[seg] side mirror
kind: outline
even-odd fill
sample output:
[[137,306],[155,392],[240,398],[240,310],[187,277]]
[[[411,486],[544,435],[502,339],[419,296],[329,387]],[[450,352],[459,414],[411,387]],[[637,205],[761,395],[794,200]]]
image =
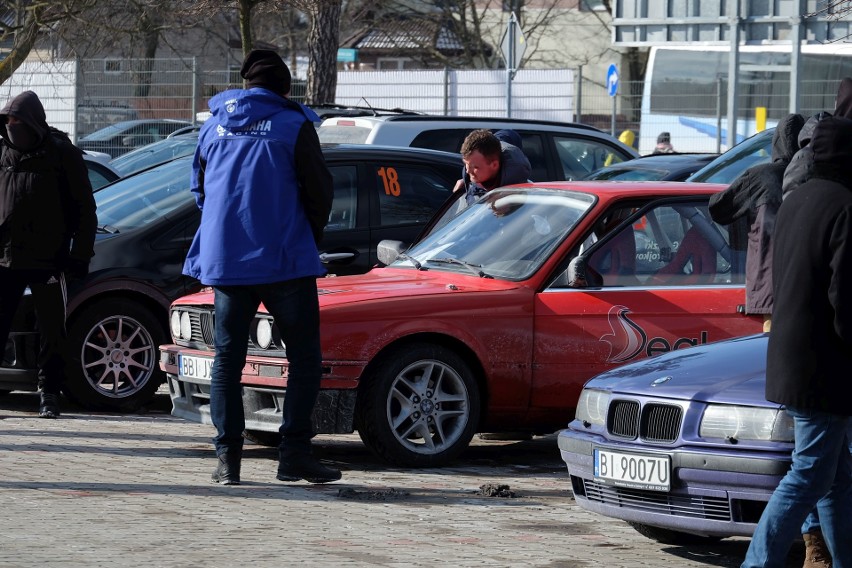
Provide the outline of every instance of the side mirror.
[[403,241],[386,239],[379,242],[377,246],[377,259],[384,265],[389,265],[394,262],[405,249]]
[[573,288],[584,288],[589,287],[596,288],[603,286],[603,280],[602,276],[588,265],[588,259],[583,256],[577,256],[569,262],[568,271],[568,285]]

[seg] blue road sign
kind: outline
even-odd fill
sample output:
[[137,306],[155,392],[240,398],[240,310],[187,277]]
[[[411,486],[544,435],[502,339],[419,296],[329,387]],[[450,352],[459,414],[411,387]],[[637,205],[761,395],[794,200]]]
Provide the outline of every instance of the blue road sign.
[[616,94],[618,89],[618,72],[616,64],[611,64],[608,69],[607,74],[606,80],[608,95],[613,98]]

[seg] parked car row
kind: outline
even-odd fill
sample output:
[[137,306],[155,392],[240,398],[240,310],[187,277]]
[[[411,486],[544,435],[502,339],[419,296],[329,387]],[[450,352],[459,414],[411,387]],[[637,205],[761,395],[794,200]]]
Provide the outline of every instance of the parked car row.
[[[791,422],[781,408],[763,400],[765,335],[715,342],[760,331],[762,322],[742,314],[744,254],[729,247],[728,228],[712,223],[706,201],[748,167],[769,159],[771,131],[755,136],[721,156],[686,154],[642,157],[603,133],[583,127],[497,119],[474,125],[462,119],[360,111],[322,123],[320,139],[352,139],[369,144],[323,146],[334,180],[335,198],[320,256],[335,277],[320,281],[324,367],[323,386],[314,420],[318,433],[358,432],[367,446],[386,461],[403,466],[444,465],[462,452],[475,432],[526,431],[543,434],[563,428],[576,407],[576,418],[559,434],[558,445],[580,507],[629,521],[642,533],[666,543],[750,534],[773,488],[790,464]],[[179,272],[200,217],[189,188],[190,161],[198,136],[190,129],[107,162],[94,155],[85,157],[101,221],[90,275],[70,286],[68,324],[72,355],[65,394],[90,409],[133,410],[148,401],[166,377],[176,416],[209,422],[209,371],[212,358],[212,294]],[[458,149],[473,126],[518,129],[538,182],[496,190],[456,216],[451,190],[462,169]],[[287,381],[285,352],[270,316],[262,309],[257,314],[243,378],[248,437],[276,445]],[[0,368],[0,390],[35,388],[36,326],[31,303],[24,299]],[[438,147],[449,152],[375,145]],[[689,177],[690,181],[718,183],[665,183]],[[388,187],[391,169],[399,186]]]
[[[130,411],[149,401],[164,379],[157,365],[157,346],[168,339],[168,307],[173,299],[200,288],[199,283],[180,274],[184,259],[201,217],[190,189],[191,156],[184,156],[125,177],[95,192],[100,224],[89,274],[84,279],[69,282],[67,322],[71,356],[64,393],[84,407]],[[334,203],[319,255],[332,275],[364,273],[377,262],[376,244],[387,237],[412,242],[435,212],[448,197],[463,165],[459,156],[430,150],[339,145],[323,148],[334,182]],[[36,383],[37,338],[34,310],[29,296],[25,297],[15,320],[0,371],[0,390],[35,390]],[[90,173],[101,164],[89,159]],[[392,192],[387,180],[396,180]]]

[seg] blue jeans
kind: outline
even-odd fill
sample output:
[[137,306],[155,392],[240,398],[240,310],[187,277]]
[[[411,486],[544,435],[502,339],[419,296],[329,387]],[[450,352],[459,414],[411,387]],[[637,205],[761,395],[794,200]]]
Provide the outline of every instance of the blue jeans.
[[[817,530],[821,530],[818,511],[815,507],[808,516],[802,526],[801,530],[802,534],[813,532]],[[852,421],[850,421],[850,425],[847,434],[847,439],[849,442],[849,450],[852,454]]]
[[311,452],[311,440],[314,435],[311,418],[319,390],[321,375],[321,353],[319,329],[319,312],[316,279],[311,277],[268,284],[236,286],[215,286],[215,357],[211,372],[210,414],[218,435],[214,438],[217,455],[242,448],[245,419],[242,397],[241,373],[246,361],[250,327],[261,301],[272,316],[286,346],[288,365],[288,375],[281,427],[282,440],[280,450],[284,456]]
[[788,407],[787,411],[794,419],[795,444],[792,466],[773,494],[757,526],[742,566],[744,568],[786,566],[788,552],[794,540],[798,540],[803,521],[816,504],[822,524],[822,531],[836,568],[852,567],[852,541],[849,537],[852,531],[852,474],[847,436],[850,417]]

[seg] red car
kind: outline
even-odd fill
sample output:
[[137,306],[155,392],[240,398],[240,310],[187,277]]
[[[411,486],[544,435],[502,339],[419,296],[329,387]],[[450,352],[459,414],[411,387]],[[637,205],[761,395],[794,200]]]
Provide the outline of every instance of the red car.
[[[366,445],[385,460],[402,466],[437,466],[460,454],[476,432],[523,431],[549,434],[571,421],[583,384],[593,376],[618,365],[659,353],[761,331],[762,320],[742,315],[744,252],[731,247],[727,228],[714,224],[707,213],[708,197],[726,186],[660,182],[553,182],[496,189],[440,225],[389,265],[362,275],[319,280],[324,376],[313,422],[318,433],[359,433]],[[161,367],[167,375],[175,415],[199,422],[209,422],[209,375],[213,352],[213,293],[208,291],[181,298],[171,305],[172,345],[161,346]],[[261,309],[252,328],[249,356],[242,377],[248,436],[275,444],[287,382],[286,350],[269,315]]]

